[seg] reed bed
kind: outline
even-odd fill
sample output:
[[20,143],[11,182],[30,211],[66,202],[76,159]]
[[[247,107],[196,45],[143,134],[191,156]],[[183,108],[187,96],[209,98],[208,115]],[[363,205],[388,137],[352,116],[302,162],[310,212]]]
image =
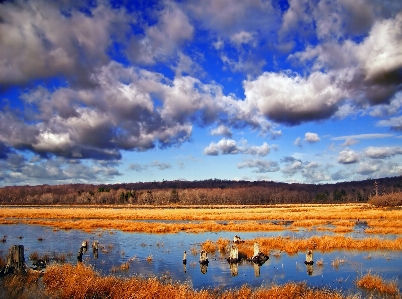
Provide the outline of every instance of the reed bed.
[[395,298],[401,298],[401,296],[400,292],[398,288],[397,281],[393,280],[391,281],[387,281],[377,274],[373,274],[369,271],[368,273],[362,276],[357,279],[356,284],[359,287],[364,289],[371,290],[384,294],[392,295],[394,299]]
[[155,277],[144,278],[136,277],[125,278],[112,276],[102,276],[96,272],[90,267],[80,264],[76,266],[68,265],[55,265],[48,267],[43,276],[44,291],[46,295],[57,298],[74,298],[78,299],[83,298],[117,298],[121,299],[130,298],[173,298],[216,299],[223,298],[227,299],[270,298],[295,298],[316,299],[327,298],[332,299],[357,298],[352,295],[345,295],[336,290],[311,288],[305,283],[294,283],[290,282],[283,285],[275,285],[268,287],[263,287],[254,289],[247,286],[243,286],[237,289],[224,290],[218,289],[209,289],[195,290],[185,283],[177,283]]
[[[0,212],[0,224],[9,224],[24,223],[34,225],[50,226],[56,229],[81,229],[87,231],[91,231],[95,229],[115,229],[132,232],[165,233],[176,233],[182,231],[195,233],[209,231],[277,231],[302,227],[322,229],[324,225],[331,223],[339,227],[337,232],[348,232],[357,221],[362,220],[370,225],[369,233],[382,233],[378,230],[384,227],[384,233],[400,233],[397,228],[402,228],[402,210],[392,210],[380,208],[375,208],[366,204],[345,204],[341,205],[289,205],[252,208],[245,207],[241,208],[232,208],[216,207],[207,209],[181,208],[174,209],[170,208],[120,208],[116,209],[96,207],[87,208],[73,207],[43,207],[39,208],[17,207],[1,207]],[[294,221],[290,228],[284,225],[287,220]],[[181,221],[176,223],[164,223],[163,220],[176,220]],[[160,222],[149,222],[145,220],[160,220]],[[345,227],[351,227],[348,231]],[[273,221],[268,222],[262,220]]]
[[200,220],[204,221],[213,220],[257,220],[331,220],[335,221],[342,220],[371,219],[389,219],[402,220],[402,210],[393,210],[373,207],[367,204],[337,204],[320,205],[289,205],[258,207],[236,207],[212,206],[208,208],[178,207],[180,208],[140,208],[136,207],[114,208],[104,208],[101,206],[87,207],[83,208],[79,207],[37,207],[33,208],[27,207],[11,207],[3,206],[0,210],[0,219],[61,219],[65,220],[94,219],[123,220]]
[[[253,254],[254,243],[258,243],[261,251],[266,254],[273,250],[284,252],[290,255],[298,253],[300,251],[305,251],[311,249],[327,252],[335,250],[402,250],[402,238],[397,238],[393,240],[378,238],[369,238],[357,239],[340,235],[326,235],[322,236],[315,236],[305,239],[287,238],[279,236],[275,237],[263,238],[247,239],[244,243],[238,244],[239,251],[246,255],[247,257],[251,257]],[[209,248],[213,248],[213,245],[208,244]],[[201,247],[203,247],[205,243],[203,243]],[[212,241],[208,240],[209,244]]]

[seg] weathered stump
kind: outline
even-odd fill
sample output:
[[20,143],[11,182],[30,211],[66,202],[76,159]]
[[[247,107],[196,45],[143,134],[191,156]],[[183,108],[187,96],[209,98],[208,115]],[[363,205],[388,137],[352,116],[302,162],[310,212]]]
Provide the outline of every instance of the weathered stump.
[[183,256],[183,260],[182,261],[185,266],[187,262],[187,256],[186,251],[184,251]]
[[259,247],[259,245],[256,241],[254,244],[254,251],[253,258],[258,256],[260,252]]
[[99,244],[98,240],[94,240],[96,241],[93,241],[92,245],[92,249],[94,257],[96,260],[98,257],[98,252]]
[[82,262],[82,258],[84,251],[84,250],[87,251],[84,249],[85,248],[81,246],[77,256],[77,260],[80,262]]
[[26,271],[25,261],[24,254],[24,246],[22,245],[14,245],[9,249],[6,261],[6,265],[0,271],[0,276],[15,273],[25,273]]
[[207,256],[207,252],[204,250],[203,249],[200,253],[200,258],[199,263],[202,265],[208,265],[209,261]]
[[313,252],[312,250],[308,250],[308,252],[306,254],[306,259],[304,263],[307,265],[312,265],[314,264],[313,257]]
[[251,261],[260,266],[264,264],[269,258],[270,257],[266,255],[259,250],[259,245],[256,241],[254,244],[254,253],[252,258],[248,259],[248,261]]
[[227,257],[227,261],[230,263],[237,263],[239,260],[238,252],[238,248],[236,244],[233,244],[230,249],[230,254],[228,259]]

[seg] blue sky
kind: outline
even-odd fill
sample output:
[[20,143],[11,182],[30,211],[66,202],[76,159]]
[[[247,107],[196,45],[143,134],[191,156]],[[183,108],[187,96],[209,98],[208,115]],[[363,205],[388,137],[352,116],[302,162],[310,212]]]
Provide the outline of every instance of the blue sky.
[[282,182],[329,183],[402,175],[402,1],[354,0],[230,1],[226,0],[182,1],[17,1],[0,2],[0,186],[77,183],[111,183],[144,181],[221,179],[232,180],[269,180]]

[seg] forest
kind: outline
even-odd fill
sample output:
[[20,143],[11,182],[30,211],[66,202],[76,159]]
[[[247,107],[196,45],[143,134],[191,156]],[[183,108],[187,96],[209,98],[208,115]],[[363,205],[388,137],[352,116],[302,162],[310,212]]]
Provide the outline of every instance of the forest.
[[99,185],[81,184],[48,185],[26,186],[9,186],[0,188],[0,204],[32,205],[55,204],[67,205],[74,204],[85,204],[154,205],[261,205],[301,203],[333,203],[366,202],[375,195],[385,195],[402,191],[402,176],[388,178],[370,179],[359,181],[344,182],[333,184],[311,184],[285,183],[269,181],[235,181],[214,179],[198,181],[175,181],[145,182]]

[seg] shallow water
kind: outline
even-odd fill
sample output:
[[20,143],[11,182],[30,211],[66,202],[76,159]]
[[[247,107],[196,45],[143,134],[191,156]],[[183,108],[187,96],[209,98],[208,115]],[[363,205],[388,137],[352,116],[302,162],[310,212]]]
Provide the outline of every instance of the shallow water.
[[[28,266],[32,266],[29,256],[35,251],[41,256],[46,254],[52,257],[55,253],[68,255],[67,262],[77,263],[77,254],[83,240],[89,240],[89,249],[83,256],[83,264],[89,264],[102,273],[125,276],[138,275],[147,276],[152,275],[163,276],[174,281],[187,282],[196,289],[221,287],[226,288],[238,287],[246,283],[254,287],[285,283],[291,281],[306,281],[310,286],[321,287],[327,286],[347,291],[356,292],[354,283],[358,275],[365,274],[369,271],[379,275],[388,280],[395,279],[402,291],[402,255],[400,251],[336,251],[325,253],[318,251],[314,252],[314,261],[323,260],[323,266],[314,265],[308,268],[304,263],[306,257],[304,252],[291,256],[283,253],[277,258],[271,255],[269,260],[260,267],[248,262],[241,263],[231,268],[225,258],[218,253],[214,255],[209,255],[209,264],[206,269],[198,264],[199,256],[190,253],[195,250],[199,252],[200,244],[208,239],[215,241],[221,237],[231,239],[237,233],[232,232],[206,233],[193,234],[189,233],[164,234],[131,233],[114,230],[96,230],[90,233],[79,230],[55,230],[45,227],[20,224],[16,225],[0,225],[0,237],[5,236],[6,242],[0,244],[0,256],[5,257],[9,248],[13,245],[24,245],[26,262]],[[244,239],[259,237],[268,237],[280,235],[301,238],[307,238],[314,235],[327,234],[334,234],[328,231],[322,232],[305,229],[294,231],[266,232],[248,232],[238,233]],[[99,256],[95,258],[90,247],[93,240],[98,240],[100,245]],[[360,238],[374,235],[364,235],[364,231],[358,229],[348,235]],[[187,265],[182,264],[183,251],[187,251]],[[127,270],[120,270],[120,265],[128,262],[130,266]],[[337,259],[341,261],[338,267],[332,266],[331,262]],[[146,260],[150,257],[151,261]]]

